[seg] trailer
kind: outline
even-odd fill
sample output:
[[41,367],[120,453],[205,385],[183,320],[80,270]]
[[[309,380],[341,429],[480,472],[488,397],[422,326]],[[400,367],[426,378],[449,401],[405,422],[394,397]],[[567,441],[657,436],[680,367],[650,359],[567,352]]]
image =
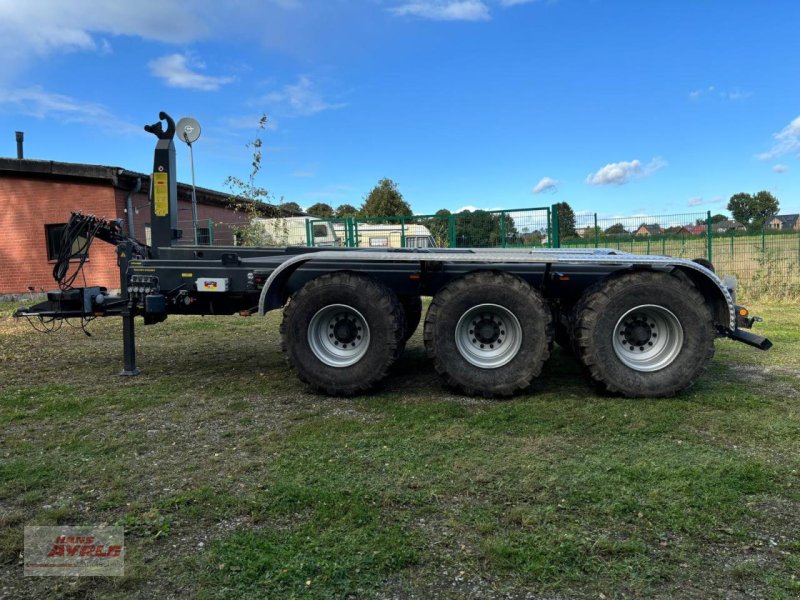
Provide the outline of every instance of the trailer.
[[[423,323],[424,344],[435,369],[451,386],[471,395],[502,398],[526,389],[538,377],[555,343],[576,356],[589,378],[605,391],[633,397],[671,396],[690,386],[712,361],[716,338],[729,338],[766,351],[772,342],[747,330],[759,319],[736,303],[734,278],[719,279],[708,261],[631,254],[609,249],[574,250],[546,249],[509,251],[477,249],[397,248],[356,249],[178,246],[174,121],[162,111],[157,122],[144,128],[157,137],[151,189],[151,242],[149,246],[126,235],[122,223],[74,212],[64,232],[53,275],[59,286],[42,303],[16,311],[15,317],[50,321],[118,316],[122,318],[124,375],[138,375],[134,341],[137,316],[147,325],[157,324],[171,315],[260,315],[283,308],[280,330],[283,352],[299,378],[315,390],[334,396],[362,394],[382,382],[422,319],[422,296],[432,298]],[[120,275],[120,293],[112,294],[102,287],[73,287],[93,239],[116,245]]]

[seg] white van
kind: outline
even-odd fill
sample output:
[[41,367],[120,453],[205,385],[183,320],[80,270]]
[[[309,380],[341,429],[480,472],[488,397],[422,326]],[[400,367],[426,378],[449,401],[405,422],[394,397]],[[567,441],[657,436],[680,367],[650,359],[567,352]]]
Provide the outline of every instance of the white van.
[[[403,226],[398,224],[357,223],[353,226],[357,233],[358,247],[363,248],[373,247],[410,248],[434,248],[438,246],[429,229],[423,225],[413,224],[407,224]],[[333,223],[334,230],[341,238],[345,237],[345,223]]]
[[[263,228],[263,245],[270,246],[307,246],[330,247],[341,246],[341,241],[329,222],[312,217],[285,217],[281,218],[263,218],[253,219],[252,223],[260,229]],[[309,244],[309,235],[311,239]]]

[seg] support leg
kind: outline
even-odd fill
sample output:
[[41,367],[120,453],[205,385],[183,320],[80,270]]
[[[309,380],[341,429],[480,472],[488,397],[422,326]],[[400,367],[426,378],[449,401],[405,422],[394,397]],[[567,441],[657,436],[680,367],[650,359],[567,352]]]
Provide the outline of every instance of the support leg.
[[122,314],[123,326],[123,340],[124,368],[120,374],[122,376],[137,376],[140,372],[136,365],[135,340],[134,316],[130,310],[126,308]]

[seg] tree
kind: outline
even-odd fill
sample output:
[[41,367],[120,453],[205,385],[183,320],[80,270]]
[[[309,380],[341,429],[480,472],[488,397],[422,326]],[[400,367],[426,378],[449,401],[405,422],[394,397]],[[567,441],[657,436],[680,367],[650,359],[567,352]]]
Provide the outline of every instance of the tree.
[[559,230],[560,238],[562,239],[570,237],[574,237],[577,235],[576,231],[575,214],[573,210],[567,202],[561,202],[556,204],[555,204],[558,214]]
[[756,229],[762,229],[766,221],[771,217],[777,214],[779,210],[779,201],[775,196],[766,190],[761,190],[753,196],[753,214],[751,226]]
[[449,219],[451,212],[447,209],[441,209],[435,212],[435,216],[426,220],[425,224],[431,232],[439,247],[448,247],[449,243]]
[[711,217],[711,220],[712,224],[721,222],[726,220],[729,218],[725,215],[721,214],[716,214]]
[[727,210],[730,211],[734,219],[744,224],[749,224],[752,217],[752,196],[747,193],[737,193],[731,197],[727,206]]
[[335,217],[338,218],[353,217],[358,216],[358,209],[351,205],[347,204],[342,204],[336,208],[335,213]]
[[605,230],[605,235],[623,235],[628,233],[626,229],[622,223],[616,223]]
[[316,217],[326,219],[334,218],[334,212],[333,208],[329,205],[325,203],[316,203],[308,208],[306,212],[310,215]]
[[370,191],[361,208],[361,214],[366,217],[403,216],[412,216],[412,211],[410,205],[404,200],[402,195],[398,189],[397,184],[390,179],[385,178],[380,180],[377,186]]
[[302,213],[303,211],[301,207],[295,202],[284,202],[278,205],[278,209],[283,212],[290,213]]
[[730,198],[727,208],[732,214],[734,219],[748,226],[752,229],[761,229],[768,218],[778,213],[779,207],[779,201],[774,195],[767,191],[761,191],[753,195],[746,193],[737,193]]

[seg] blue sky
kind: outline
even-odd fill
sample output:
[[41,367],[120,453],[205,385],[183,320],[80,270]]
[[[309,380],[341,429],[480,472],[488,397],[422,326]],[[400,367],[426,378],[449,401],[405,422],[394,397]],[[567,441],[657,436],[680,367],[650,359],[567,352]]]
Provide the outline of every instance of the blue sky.
[[[96,0],[0,0],[0,48],[5,58],[0,77],[0,155],[15,155],[14,130],[26,131],[26,157],[114,165],[145,172],[151,168],[153,140],[140,126],[155,121],[158,110],[199,119],[204,130],[194,149],[198,185],[222,190],[226,175],[247,175],[250,156],[244,144],[254,136],[259,114],[269,115],[262,183],[274,196],[306,207],[316,202],[359,204],[380,177],[393,178],[417,214],[471,206],[490,209],[539,206],[567,200],[575,210],[620,215],[722,211],[732,193],[768,189],[778,196],[783,212],[800,212],[800,45],[797,34],[800,1],[721,0],[280,0],[100,2]],[[178,146],[180,179],[189,180],[187,149]]]

